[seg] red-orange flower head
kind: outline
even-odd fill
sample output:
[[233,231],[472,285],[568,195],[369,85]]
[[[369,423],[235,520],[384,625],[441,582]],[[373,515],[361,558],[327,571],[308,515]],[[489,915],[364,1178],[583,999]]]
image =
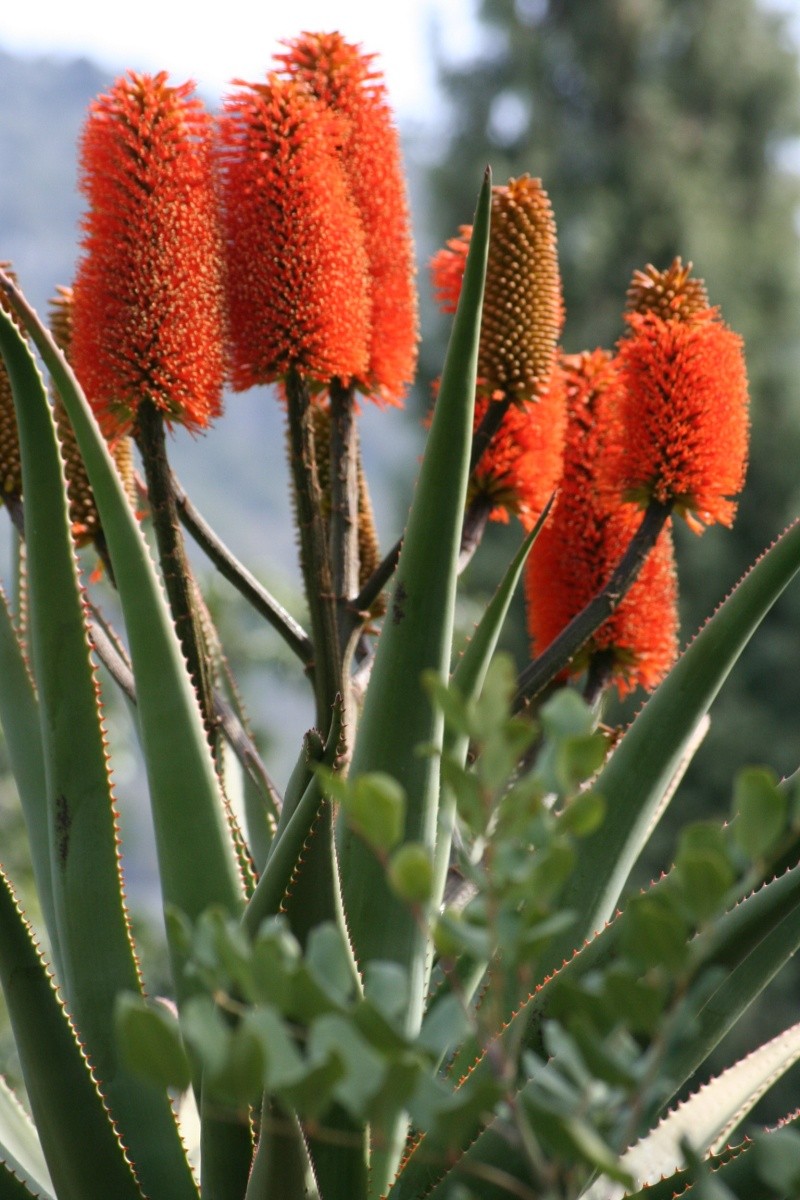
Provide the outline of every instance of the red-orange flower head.
[[[604,419],[619,385],[616,364],[604,350],[565,358],[568,421],[563,474],[555,506],[532,549],[525,574],[528,621],[534,654],[540,654],[605,584],[622,557],[641,520],[637,512],[627,506],[610,506],[597,488],[597,474],[602,457],[607,453],[609,433]],[[626,597],[571,663],[566,674],[580,674],[598,653],[608,657],[612,680],[621,695],[638,685],[651,690],[673,665],[677,649],[677,591],[670,529],[665,528]]]
[[[563,323],[563,301],[557,257],[556,229],[550,201],[539,180],[526,175],[493,189],[491,232],[482,317],[478,371],[480,392],[493,397],[509,396],[518,402],[536,399],[547,386],[555,360],[557,343]],[[472,227],[462,225],[459,238],[452,239],[431,261],[435,294],[443,311],[455,311]]]
[[[521,406],[510,406],[498,431],[491,440],[471,478],[468,503],[478,494],[484,495],[494,504],[489,518],[506,523],[510,514],[516,514],[526,531],[532,529],[561,477],[566,426],[566,397],[563,372],[557,363],[546,387],[540,390],[538,403]],[[475,428],[479,427],[490,401],[480,397],[476,405]]]
[[346,42],[340,33],[305,33],[286,43],[288,50],[276,57],[290,77],[306,85],[316,97],[345,120],[340,156],[363,227],[369,270],[370,321],[369,364],[360,386],[380,401],[400,405],[415,374],[418,339],[418,322],[414,256],[400,144],[381,73],[373,68],[373,55],[364,54],[360,46]]
[[237,390],[280,379],[293,369],[313,383],[326,384],[336,377],[346,384],[366,376],[370,333],[367,264],[362,225],[338,153],[344,136],[344,121],[298,82],[270,75],[263,84],[240,84],[240,90],[227,99],[220,133],[229,262],[228,282],[232,348],[232,383]]
[[609,459],[604,484],[619,496],[645,507],[651,498],[663,503],[671,502],[696,532],[716,522],[731,526],[736,509],[734,498],[741,490],[745,479],[749,432],[747,379],[741,338],[725,326],[712,308],[684,320],[662,318],[654,312],[628,314],[629,334],[618,343],[618,364],[623,385],[614,418],[620,447]]
[[72,352],[75,369],[108,437],[130,431],[140,402],[150,399],[169,420],[199,431],[220,413],[224,370],[225,319],[222,242],[214,184],[210,118],[192,93],[194,85],[168,86],[166,72],[153,76],[130,73],[92,104],[81,140],[81,187],[90,205],[84,223],[83,255],[75,284]]

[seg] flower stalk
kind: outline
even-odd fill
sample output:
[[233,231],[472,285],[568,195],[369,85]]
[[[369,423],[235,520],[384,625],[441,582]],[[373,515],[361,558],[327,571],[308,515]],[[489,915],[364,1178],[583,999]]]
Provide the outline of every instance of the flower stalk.
[[142,458],[153,525],[164,583],[178,636],[197,697],[207,735],[212,746],[216,745],[218,732],[213,701],[213,678],[198,606],[197,587],[187,558],[167,454],[163,415],[151,401],[145,400],[138,406],[135,438]]
[[652,500],[643,514],[640,525],[619,563],[600,592],[574,617],[544,651],[531,661],[520,673],[514,705],[519,709],[526,709],[552,680],[569,665],[573,658],[591,637],[615,611],[636,580],[648,555],[671,516],[672,504]]

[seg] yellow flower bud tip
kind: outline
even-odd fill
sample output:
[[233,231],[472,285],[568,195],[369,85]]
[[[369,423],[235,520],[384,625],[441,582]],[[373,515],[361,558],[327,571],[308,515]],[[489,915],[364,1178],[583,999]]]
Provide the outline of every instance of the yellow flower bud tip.
[[703,280],[691,277],[692,263],[683,264],[680,257],[676,257],[668,268],[660,272],[652,263],[647,265],[643,271],[635,270],[628,290],[626,311],[643,313],[653,312],[664,320],[690,321],[709,311],[708,294]]
[[520,401],[536,398],[551,375],[564,314],[560,275],[558,267],[556,229],[550,200],[540,181],[525,175],[493,189],[492,226],[483,310],[478,372],[489,394],[498,391]]

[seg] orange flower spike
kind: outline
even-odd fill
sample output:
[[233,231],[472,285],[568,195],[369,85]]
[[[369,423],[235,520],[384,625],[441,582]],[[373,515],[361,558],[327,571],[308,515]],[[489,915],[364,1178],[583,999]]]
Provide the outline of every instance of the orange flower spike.
[[342,164],[363,226],[370,279],[370,325],[369,364],[360,384],[378,400],[399,406],[415,374],[418,338],[418,318],[413,244],[399,140],[381,73],[373,68],[373,55],[365,55],[359,46],[348,42],[337,32],[329,33],[304,33],[286,43],[287,51],[276,57],[290,77],[305,85],[323,103],[343,118]]
[[741,338],[726,327],[712,308],[686,321],[663,319],[654,312],[628,314],[629,334],[618,345],[618,361],[623,387],[616,414],[619,451],[610,458],[604,481],[618,496],[645,506],[652,497],[662,503],[671,502],[696,532],[716,522],[731,526],[736,510],[735,496],[742,490],[746,468],[749,432],[747,377]]
[[193,85],[168,86],[166,72],[153,76],[129,73],[92,104],[81,140],[81,188],[89,203],[74,296],[73,363],[106,435],[112,438],[132,429],[140,402],[148,397],[168,420],[200,431],[221,411],[225,322],[222,243],[213,173],[210,118],[193,94]]
[[[556,350],[564,315],[555,226],[550,200],[538,180],[525,175],[493,189],[491,233],[483,307],[478,370],[480,392],[495,398],[508,395],[518,403],[536,399],[547,388],[556,358]],[[434,293],[443,312],[454,312],[458,300],[472,227],[460,226],[460,237],[452,239],[431,259]]]
[[[602,456],[607,452],[606,411],[618,388],[616,365],[605,351],[564,358],[569,416],[560,491],[553,510],[531,552],[526,573],[527,614],[534,654],[540,654],[603,586],[621,558],[639,523],[639,515],[630,509],[607,506],[597,487],[597,471]],[[611,681],[623,695],[638,685],[652,690],[671,667],[677,651],[677,588],[670,531],[664,529],[627,596],[574,659],[568,673],[579,674],[598,653],[608,656]]]
[[339,158],[344,123],[299,84],[272,75],[262,84],[246,84],[226,101],[220,132],[226,232],[230,267],[228,278],[232,349],[232,383],[236,390],[275,381],[294,369],[309,381],[324,384],[337,377],[345,384],[367,373],[370,329],[366,250],[361,222]]

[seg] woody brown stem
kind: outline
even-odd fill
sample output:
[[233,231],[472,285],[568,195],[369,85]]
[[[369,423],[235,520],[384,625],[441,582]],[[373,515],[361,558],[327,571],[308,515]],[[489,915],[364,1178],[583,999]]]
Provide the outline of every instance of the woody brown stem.
[[358,437],[355,419],[352,389],[344,387],[334,379],[330,389],[331,434],[330,443],[330,512],[329,541],[333,583],[339,609],[356,595],[358,587]]
[[325,734],[329,728],[334,700],[342,691],[342,675],[337,624],[337,605],[316,463],[316,451],[308,391],[304,382],[294,371],[286,378],[286,386],[291,468],[294,488],[301,563],[315,649],[314,678],[317,727]]
[[173,473],[172,486],[181,522],[192,537],[219,571],[270,624],[305,665],[309,669],[313,661],[314,650],[311,640],[305,630],[294,619],[235,557],[195,507]]
[[139,405],[135,435],[142,459],[160,564],[172,616],[191,679],[196,691],[204,724],[212,746],[216,725],[214,714],[211,669],[205,649],[201,621],[194,595],[195,584],[186,554],[168,460],[163,416],[152,401],[146,400]]
[[492,507],[492,503],[484,493],[477,492],[467,507],[462,528],[462,536],[457,569],[459,576],[466,569],[481,542]]
[[525,708],[568,665],[579,650],[615,610],[637,578],[647,556],[654,546],[672,511],[672,502],[663,504],[652,499],[638,529],[632,538],[625,553],[603,589],[572,620],[545,650],[524,669],[520,676],[514,705],[516,709]]
[[500,400],[490,400],[480,424],[473,437],[470,465],[470,475],[475,471],[491,441],[500,428],[512,401],[511,394],[505,393]]

